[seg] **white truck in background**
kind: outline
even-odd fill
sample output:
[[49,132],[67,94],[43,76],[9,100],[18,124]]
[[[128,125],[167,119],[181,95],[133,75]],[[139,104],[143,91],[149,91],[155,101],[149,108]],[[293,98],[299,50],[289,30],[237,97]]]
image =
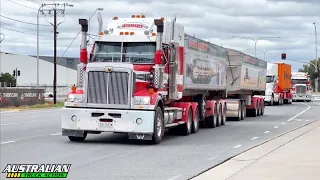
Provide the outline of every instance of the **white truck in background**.
[[292,82],[292,87],[293,101],[305,101],[310,102],[311,100],[310,80],[307,73],[301,72],[292,72],[291,76]]

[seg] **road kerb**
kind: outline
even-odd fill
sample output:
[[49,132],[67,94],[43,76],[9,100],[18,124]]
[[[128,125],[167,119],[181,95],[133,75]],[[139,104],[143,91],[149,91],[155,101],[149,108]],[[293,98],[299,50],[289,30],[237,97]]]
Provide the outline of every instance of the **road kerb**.
[[320,126],[320,121],[312,121],[306,125],[295,129],[280,135],[273,139],[259,145],[240,154],[217,166],[203,173],[192,179],[193,180],[224,180],[232,176],[243,169],[249,166],[256,161],[266,155],[273,152],[275,150],[286,144],[316,128]]

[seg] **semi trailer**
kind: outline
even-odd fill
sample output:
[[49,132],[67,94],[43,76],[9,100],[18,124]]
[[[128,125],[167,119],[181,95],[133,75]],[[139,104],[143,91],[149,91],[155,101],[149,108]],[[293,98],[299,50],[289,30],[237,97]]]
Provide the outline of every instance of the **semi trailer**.
[[[84,141],[88,133],[97,134],[104,132],[127,133],[130,139],[150,140],[154,144],[160,143],[166,130],[176,131],[184,135],[198,132],[201,123],[204,127],[213,128],[225,125],[227,118],[236,118],[242,121],[247,115],[258,116],[264,114],[264,99],[266,71],[266,62],[241,53],[235,57],[225,48],[186,34],[182,25],[176,23],[176,16],[170,21],[163,18],[155,19],[146,17],[142,15],[134,15],[130,18],[119,18],[115,16],[108,24],[104,31],[99,32],[99,36],[94,39],[94,45],[88,57],[87,42],[88,20],[79,18],[82,34],[80,57],[80,62],[77,67],[78,76],[76,85],[69,94],[62,112],[62,136],[68,136],[71,141]],[[100,20],[99,29],[103,26]]]
[[275,104],[278,105],[288,104],[292,104],[292,94],[291,90],[292,86],[291,73],[291,66],[290,64],[282,63],[267,63],[267,69],[266,88],[265,103],[266,103],[272,106]]

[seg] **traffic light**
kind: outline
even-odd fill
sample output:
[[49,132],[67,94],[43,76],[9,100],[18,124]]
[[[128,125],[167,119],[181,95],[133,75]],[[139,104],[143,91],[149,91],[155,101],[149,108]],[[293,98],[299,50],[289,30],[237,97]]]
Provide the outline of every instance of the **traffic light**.
[[286,53],[282,53],[281,55],[281,59],[284,60],[286,60]]
[[18,70],[17,75],[18,76],[20,76],[20,70]]
[[13,69],[13,75],[15,78],[16,73],[15,69],[14,71]]

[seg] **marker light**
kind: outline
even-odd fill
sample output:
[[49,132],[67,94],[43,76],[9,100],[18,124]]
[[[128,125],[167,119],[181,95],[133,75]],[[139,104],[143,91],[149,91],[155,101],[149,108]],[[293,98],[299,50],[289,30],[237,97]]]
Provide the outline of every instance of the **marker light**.
[[141,18],[145,18],[145,15],[141,15]]
[[129,35],[129,32],[125,32],[125,35]]
[[124,35],[124,32],[120,32],[120,35]]
[[132,15],[132,18],[135,18],[135,15]]
[[130,32],[130,35],[134,35],[134,32]]
[[112,19],[114,20],[118,20],[118,17],[116,16]]
[[164,18],[162,17],[161,16],[161,20],[164,21]]
[[135,17],[140,18],[140,15],[138,15]]
[[99,35],[104,35],[104,33],[103,32],[99,32]]
[[152,36],[156,36],[156,33],[152,33]]

